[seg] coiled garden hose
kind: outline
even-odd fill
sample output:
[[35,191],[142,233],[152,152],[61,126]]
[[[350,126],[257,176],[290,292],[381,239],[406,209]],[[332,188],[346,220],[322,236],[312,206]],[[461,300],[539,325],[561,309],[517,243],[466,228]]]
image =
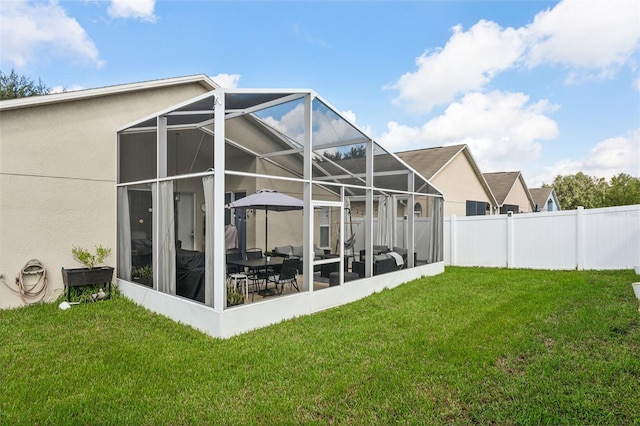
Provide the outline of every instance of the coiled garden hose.
[[[27,262],[20,272],[16,279],[17,290],[13,289],[9,285],[5,284],[9,288],[16,293],[18,293],[23,301],[28,304],[32,304],[37,303],[43,300],[46,294],[47,287],[46,270],[42,262],[36,259],[32,259]],[[34,276],[38,275],[37,279],[34,283],[34,278],[27,278],[27,276]]]

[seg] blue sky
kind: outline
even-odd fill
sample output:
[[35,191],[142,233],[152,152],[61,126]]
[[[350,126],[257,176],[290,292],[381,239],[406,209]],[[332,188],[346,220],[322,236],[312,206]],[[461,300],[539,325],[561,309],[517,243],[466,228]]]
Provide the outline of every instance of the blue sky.
[[621,172],[640,177],[640,4],[637,0],[487,1],[155,1],[0,1],[0,69],[7,74],[12,69],[57,89],[72,90],[205,73],[224,86],[250,88],[311,88],[392,152],[462,143],[467,143],[483,172],[521,170],[530,188],[552,182],[554,175],[581,172],[607,179]]

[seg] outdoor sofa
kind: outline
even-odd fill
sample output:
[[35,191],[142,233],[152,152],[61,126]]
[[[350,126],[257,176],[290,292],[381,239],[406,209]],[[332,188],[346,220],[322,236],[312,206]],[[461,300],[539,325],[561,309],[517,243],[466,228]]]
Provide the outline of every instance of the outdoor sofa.
[[[274,248],[271,253],[272,256],[278,256],[287,258],[290,257],[295,257],[299,258],[299,264],[298,271],[300,274],[303,270],[303,260],[304,250],[303,246],[283,245],[285,246],[279,246]],[[328,254],[328,250],[317,248],[314,244],[314,260],[317,260]],[[314,272],[320,271],[320,267],[318,266],[314,268]]]
[[[373,257],[374,261],[373,266],[373,275],[378,275],[398,270],[407,267],[407,250],[399,247],[394,247],[391,251],[387,246],[375,245],[373,247]],[[365,250],[360,250],[360,254],[359,261],[354,261],[352,264],[352,271],[358,273],[359,277],[364,277],[365,263]]]

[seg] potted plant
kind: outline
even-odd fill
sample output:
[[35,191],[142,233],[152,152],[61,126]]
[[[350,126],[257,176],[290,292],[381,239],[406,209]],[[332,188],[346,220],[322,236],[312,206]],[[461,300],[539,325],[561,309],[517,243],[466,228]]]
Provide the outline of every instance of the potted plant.
[[106,266],[99,266],[111,252],[110,248],[99,245],[95,247],[95,253],[92,253],[87,249],[73,245],[72,252],[74,258],[85,266],[85,268],[76,268],[68,269],[62,268],[63,283],[67,292],[67,299],[69,299],[71,287],[79,287],[91,285],[106,284],[108,289],[108,293],[110,297],[111,284],[114,268]]
[[153,269],[151,265],[145,265],[145,266],[138,268],[134,271],[134,280],[139,283],[151,287],[153,284]]
[[231,286],[227,290],[227,306],[232,306],[242,304],[244,303],[244,295]]

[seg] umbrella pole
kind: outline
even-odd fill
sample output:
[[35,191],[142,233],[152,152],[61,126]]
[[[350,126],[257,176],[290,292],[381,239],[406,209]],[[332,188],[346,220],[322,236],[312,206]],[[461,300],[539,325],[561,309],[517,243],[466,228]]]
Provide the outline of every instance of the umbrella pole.
[[267,247],[268,235],[268,208],[266,208],[265,211],[265,246],[264,250],[265,256],[268,249]]

